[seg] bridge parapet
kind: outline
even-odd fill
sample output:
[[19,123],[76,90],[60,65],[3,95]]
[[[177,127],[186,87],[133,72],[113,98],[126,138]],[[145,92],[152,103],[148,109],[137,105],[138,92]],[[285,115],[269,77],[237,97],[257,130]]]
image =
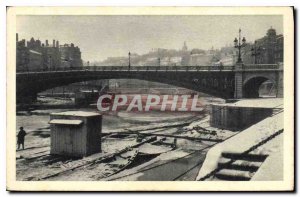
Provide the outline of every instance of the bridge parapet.
[[74,67],[70,68],[58,67],[53,69],[49,69],[45,70],[46,69],[19,69],[18,68],[17,73],[31,72],[44,72],[67,71],[232,71],[255,70],[282,70],[284,66],[277,64],[238,64],[234,66],[130,66],[132,67],[124,66],[92,66]]
[[48,70],[42,69],[28,69],[30,70],[24,69],[19,69],[18,68],[17,73],[31,72],[45,72],[66,71],[232,71],[234,70],[234,66],[129,66],[131,67],[125,66],[85,66],[81,67],[75,67],[69,68],[59,67],[52,69],[46,69]]
[[[242,98],[246,95],[255,96],[257,91],[253,94],[251,89],[252,85],[256,87],[258,82],[269,79],[278,85],[275,87],[282,87],[282,76],[283,72],[278,65],[248,65],[238,64],[235,66],[130,66],[96,66],[84,67],[62,68],[57,68],[53,70],[29,70],[17,71],[17,93],[19,97],[36,95],[37,93],[50,88],[66,85],[72,83],[91,80],[128,78],[145,80],[159,82],[195,90],[219,97],[226,98]],[[252,92],[249,93],[249,88],[243,88],[248,80],[251,80],[249,87]],[[256,78],[259,80],[252,80],[252,78]],[[247,94],[243,92],[247,89]],[[280,93],[282,88],[280,88],[279,93]]]
[[279,64],[240,64],[236,66],[236,70],[276,70],[283,69],[283,66]]

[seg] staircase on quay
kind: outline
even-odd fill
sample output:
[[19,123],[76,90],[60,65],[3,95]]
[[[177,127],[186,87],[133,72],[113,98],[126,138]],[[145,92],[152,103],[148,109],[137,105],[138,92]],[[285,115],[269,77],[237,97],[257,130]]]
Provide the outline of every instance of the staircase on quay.
[[210,179],[213,181],[249,181],[265,160],[267,157],[267,155],[247,154],[230,153],[224,152],[221,156],[218,163],[218,167],[220,170],[214,174],[214,176]]

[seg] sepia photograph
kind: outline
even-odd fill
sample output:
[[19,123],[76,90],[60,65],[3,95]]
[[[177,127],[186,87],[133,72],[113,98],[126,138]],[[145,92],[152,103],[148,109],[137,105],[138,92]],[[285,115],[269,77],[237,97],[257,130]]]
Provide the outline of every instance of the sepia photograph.
[[292,7],[187,7],[183,8],[169,7],[93,7],[76,8],[56,7],[8,7],[7,12],[7,120],[7,189],[18,191],[207,191],[251,191],[294,190],[294,24]]

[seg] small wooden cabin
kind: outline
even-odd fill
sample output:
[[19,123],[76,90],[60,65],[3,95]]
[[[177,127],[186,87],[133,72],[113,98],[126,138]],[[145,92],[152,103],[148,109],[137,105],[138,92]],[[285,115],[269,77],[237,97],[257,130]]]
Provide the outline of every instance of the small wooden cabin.
[[94,112],[74,111],[68,111],[66,112],[54,113],[50,114],[51,140],[51,145],[50,154],[64,155],[68,156],[81,157],[87,156],[101,151],[101,141],[102,115]]

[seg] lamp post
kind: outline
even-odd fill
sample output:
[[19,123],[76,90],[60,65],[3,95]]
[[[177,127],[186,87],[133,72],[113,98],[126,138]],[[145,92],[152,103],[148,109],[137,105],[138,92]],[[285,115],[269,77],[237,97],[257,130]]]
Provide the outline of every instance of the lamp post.
[[131,53],[129,51],[128,55],[129,59],[129,62],[128,67],[130,71],[130,69],[131,64],[130,59]]
[[255,41],[254,44],[255,45],[251,48],[252,54],[250,55],[254,57],[254,64],[257,64],[257,55],[258,57],[261,53],[261,48],[259,47],[257,47],[257,41]]
[[160,66],[160,61],[161,61],[159,56],[158,59],[158,66]]
[[246,46],[246,40],[244,36],[242,40],[241,39],[241,29],[239,29],[239,36],[238,40],[236,37],[234,40],[234,47],[238,49],[238,58],[237,63],[242,63],[241,54],[241,48]]
[[157,51],[157,55],[158,67],[160,67],[161,60],[160,57],[160,49],[158,47]]

